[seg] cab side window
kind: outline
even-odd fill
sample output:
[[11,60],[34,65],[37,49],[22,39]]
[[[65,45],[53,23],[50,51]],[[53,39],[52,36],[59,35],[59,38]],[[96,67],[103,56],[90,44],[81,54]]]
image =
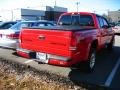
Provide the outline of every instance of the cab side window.
[[102,17],[98,16],[97,18],[99,23],[99,27],[102,28],[108,28],[109,26],[109,25],[106,19]]
[[96,18],[98,19],[99,27],[102,28],[104,26],[103,19],[100,17]]
[[103,21],[104,25],[109,26],[107,20],[103,18]]

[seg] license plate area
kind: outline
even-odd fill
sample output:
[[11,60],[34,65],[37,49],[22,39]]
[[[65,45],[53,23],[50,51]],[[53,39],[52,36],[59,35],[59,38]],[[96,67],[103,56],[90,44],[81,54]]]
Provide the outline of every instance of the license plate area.
[[36,52],[36,56],[37,60],[44,63],[48,63],[47,53],[46,55],[46,53]]

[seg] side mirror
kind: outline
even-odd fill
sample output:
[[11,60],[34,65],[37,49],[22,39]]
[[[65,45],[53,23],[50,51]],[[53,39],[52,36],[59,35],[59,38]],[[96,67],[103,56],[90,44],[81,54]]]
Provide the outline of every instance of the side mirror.
[[109,27],[115,27],[115,25],[110,24]]
[[114,27],[115,25],[115,23],[109,23],[110,28],[111,27]]

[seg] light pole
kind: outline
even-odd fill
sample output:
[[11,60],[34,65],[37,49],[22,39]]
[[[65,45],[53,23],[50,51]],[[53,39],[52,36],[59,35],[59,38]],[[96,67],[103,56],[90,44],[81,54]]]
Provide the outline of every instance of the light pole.
[[11,19],[13,22],[13,16],[14,18],[13,14],[13,10],[11,10]]
[[54,6],[58,5],[56,4],[56,0],[55,1],[55,5]]
[[80,3],[81,2],[76,2],[77,9],[77,13],[79,8],[78,7]]

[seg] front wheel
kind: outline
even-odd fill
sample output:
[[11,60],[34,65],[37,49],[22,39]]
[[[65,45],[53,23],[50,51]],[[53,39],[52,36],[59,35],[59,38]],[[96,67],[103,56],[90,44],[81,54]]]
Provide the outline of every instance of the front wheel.
[[107,44],[107,50],[112,51],[113,49],[113,47],[115,43],[115,39],[113,38],[109,44]]

